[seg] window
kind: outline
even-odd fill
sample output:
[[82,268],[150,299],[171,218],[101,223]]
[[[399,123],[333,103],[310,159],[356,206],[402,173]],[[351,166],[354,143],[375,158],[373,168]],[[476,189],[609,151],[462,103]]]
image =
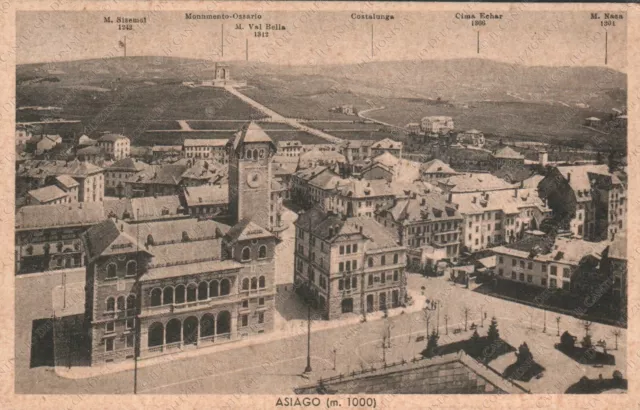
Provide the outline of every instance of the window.
[[523,270],[525,267],[525,263],[522,259],[520,262],[520,266]]
[[344,288],[344,283],[343,279],[339,279],[338,284],[338,288],[339,290],[343,290]]
[[243,261],[247,261],[251,259],[251,252],[249,247],[245,247],[242,251],[242,259]]
[[373,276],[374,275],[370,274],[368,276],[368,286],[373,286]]
[[259,306],[263,306],[265,303],[265,298],[263,297],[258,299],[258,304]]
[[107,267],[107,279],[116,278],[117,274],[117,269],[116,264],[112,263],[110,263]]
[[339,250],[339,254],[342,255],[343,255],[345,250],[343,245],[340,245]]
[[570,282],[565,281],[565,282],[562,283],[562,289],[565,290],[570,290]]
[[351,261],[347,261],[346,264],[346,271],[351,271]]
[[557,288],[557,280],[555,278],[551,278],[550,281],[550,287],[553,288]]
[[357,288],[357,277],[353,276],[351,282],[352,282],[351,285],[352,288],[355,289]]
[[109,352],[114,350],[114,340],[111,338],[105,340],[105,349],[108,353]]
[[550,275],[556,276],[557,274],[557,267],[555,266],[551,266],[550,271]]
[[125,309],[125,299],[123,296],[119,296],[117,300],[117,310],[120,311],[124,311]]
[[371,258],[368,258],[368,265],[369,267],[373,267],[374,265],[373,258],[369,257]]
[[135,303],[135,295],[130,295],[127,297],[126,304],[126,309],[129,310],[134,310],[136,306]]
[[266,281],[265,276],[260,276],[259,279],[259,288],[261,288],[261,289],[266,287]]
[[115,330],[115,322],[107,322],[105,325],[105,331],[108,333],[114,332]]
[[399,255],[398,254],[394,254],[393,261],[394,264],[397,264],[399,259]]
[[357,260],[353,260],[355,261],[352,261],[352,269],[355,270],[357,269]]
[[339,272],[343,272],[344,270],[344,262],[340,262],[339,265]]
[[242,307],[244,308],[248,308],[249,306],[249,300],[243,300],[242,303]]
[[106,302],[106,311],[111,312],[115,310],[115,300],[113,297],[109,297]]
[[512,265],[514,268],[517,264],[517,260],[516,259],[512,259]]
[[499,276],[503,276],[504,272],[505,271],[501,268],[499,268],[498,271]]
[[514,272],[511,273],[511,277],[514,281],[516,278],[516,273]]
[[524,273],[520,273],[519,278],[520,281],[524,281],[525,279],[525,275]]
[[135,276],[136,274],[137,269],[137,265],[136,261],[129,261],[127,264],[126,275],[129,276]]
[[346,254],[350,254],[351,252],[351,245],[346,245]]
[[393,273],[393,281],[398,281],[399,279],[399,273],[396,269]]
[[532,270],[533,269],[533,265],[532,262],[528,262],[527,270],[528,268],[528,270]]
[[531,275],[527,275],[527,281],[528,283],[532,283],[533,279],[533,276]]
[[381,283],[383,283],[384,284],[386,280],[386,273],[383,272],[381,275],[380,280],[381,278]]
[[125,328],[128,330],[130,330],[134,328],[134,319],[132,318],[128,319],[127,319],[125,323]]
[[129,348],[134,347],[134,336],[133,334],[129,334],[127,335],[126,336],[126,347]]
[[386,263],[386,259],[385,255],[382,255],[381,258],[381,265],[385,265]]
[[[251,289],[253,290],[257,289],[257,286],[258,282],[256,277],[252,277],[254,278],[251,278]],[[311,272],[312,274],[312,271]]]
[[244,327],[248,326],[248,315],[242,315],[241,318],[241,326]]
[[541,272],[546,273],[547,271],[547,266],[546,264],[542,264],[541,267]]
[[542,286],[546,286],[547,282],[547,279],[546,278],[542,278],[541,280],[541,284]]
[[162,290],[159,288],[154,288],[151,293],[151,306],[160,306],[161,304],[162,294]]
[[242,290],[249,290],[249,280],[248,278],[244,278],[242,282]]
[[566,278],[570,278],[570,269],[568,268],[563,268],[563,277]]
[[265,245],[261,245],[259,249],[259,253],[258,258],[261,259],[266,258],[267,256],[267,248]]
[[352,252],[355,253],[357,252],[358,246],[357,244],[353,244],[352,247]]
[[345,290],[350,290],[351,288],[351,282],[349,278],[348,278],[344,280],[344,284]]
[[262,312],[261,311],[258,315],[258,322],[259,324],[263,324],[264,322],[264,313]]

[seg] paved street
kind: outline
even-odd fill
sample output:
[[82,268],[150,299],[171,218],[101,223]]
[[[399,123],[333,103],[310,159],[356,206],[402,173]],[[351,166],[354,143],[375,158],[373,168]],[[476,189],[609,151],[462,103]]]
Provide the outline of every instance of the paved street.
[[[306,335],[303,327],[293,336],[256,345],[237,347],[228,344],[222,351],[204,349],[193,357],[177,357],[167,356],[158,364],[139,367],[140,391],[151,393],[234,393],[243,392],[288,394],[295,386],[310,383],[299,376],[306,363]],[[561,392],[584,375],[595,378],[601,373],[608,378],[615,368],[625,373],[624,329],[619,341],[620,350],[611,352],[619,365],[595,368],[578,364],[553,348],[553,344],[557,342],[555,314],[547,314],[547,333],[542,333],[544,316],[542,311],[527,306],[489,297],[450,283],[444,278],[424,278],[418,275],[409,274],[409,288],[419,295],[424,285],[425,298],[439,299],[443,305],[440,316],[440,344],[469,337],[470,331],[453,336],[453,327],[464,327],[463,305],[470,309],[468,324],[474,323],[480,325],[480,307],[484,305],[489,317],[496,315],[501,336],[516,348],[524,341],[528,343],[536,360],[547,369],[543,378],[522,384],[535,392]],[[386,352],[388,362],[414,357],[424,348],[426,341],[416,341],[416,336],[424,336],[426,326],[423,313],[418,311],[363,323],[353,320],[344,326],[324,329],[329,322],[314,322],[312,337],[312,362],[314,377],[331,375],[373,365],[382,365],[381,335],[391,328],[392,345]],[[132,392],[133,374],[131,370],[84,379],[67,379],[59,376],[49,367],[29,368],[29,354],[31,323],[33,319],[50,317],[53,300],[51,289],[61,283],[62,275],[57,272],[42,276],[17,279],[17,347],[16,386],[24,392],[41,393],[59,391],[82,393]],[[568,330],[580,338],[585,334],[577,319],[561,315],[560,331]],[[610,348],[614,344],[610,326],[594,324],[591,332],[593,340],[606,339]],[[516,360],[512,353],[492,361],[491,366],[501,371]],[[79,274],[67,275],[67,284],[83,280]],[[449,315],[449,336],[445,335],[444,313]],[[489,321],[485,320],[483,328],[478,329],[481,336],[486,331]],[[297,319],[296,328],[305,323],[302,319]],[[432,319],[430,326],[434,327],[438,319]],[[424,303],[417,299],[418,307]],[[333,370],[334,359],[337,370]],[[272,389],[277,385],[278,391]]]

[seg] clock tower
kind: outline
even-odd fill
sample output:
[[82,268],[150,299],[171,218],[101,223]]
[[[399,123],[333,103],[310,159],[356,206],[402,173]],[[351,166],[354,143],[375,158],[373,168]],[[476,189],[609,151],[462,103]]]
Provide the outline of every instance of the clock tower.
[[254,122],[250,122],[241,129],[227,144],[227,148],[229,156],[229,209],[233,224],[247,218],[265,229],[271,230],[270,216],[271,198],[271,160],[276,151],[275,144],[262,128]]

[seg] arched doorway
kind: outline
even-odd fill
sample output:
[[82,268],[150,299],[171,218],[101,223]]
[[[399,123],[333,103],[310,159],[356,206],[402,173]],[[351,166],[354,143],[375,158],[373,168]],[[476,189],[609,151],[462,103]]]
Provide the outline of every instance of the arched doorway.
[[216,322],[216,334],[220,335],[223,334],[229,334],[231,331],[231,314],[227,311],[221,311],[218,315]]
[[379,296],[379,310],[385,310],[386,308],[386,294],[384,293],[380,293]]
[[353,312],[353,299],[351,298],[346,298],[348,299],[343,299],[341,304],[342,312],[343,313],[349,313]]
[[164,344],[164,328],[161,322],[155,322],[149,327],[148,342],[148,347],[160,346]]
[[196,344],[198,337],[198,319],[192,316],[185,319],[183,329],[183,339],[185,345],[190,344]]
[[168,344],[182,341],[181,340],[181,324],[180,320],[176,319],[172,319],[167,323],[166,330],[166,343]]
[[374,308],[374,295],[372,294],[368,294],[366,300],[367,305],[366,308],[368,313],[369,313],[373,312]]
[[215,320],[212,314],[204,314],[200,321],[200,336],[201,338],[209,336],[214,336],[215,332]]

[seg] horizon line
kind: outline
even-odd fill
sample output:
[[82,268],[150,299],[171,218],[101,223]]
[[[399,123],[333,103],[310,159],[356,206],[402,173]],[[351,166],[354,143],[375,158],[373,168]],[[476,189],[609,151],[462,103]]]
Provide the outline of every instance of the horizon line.
[[[425,59],[396,59],[347,63],[320,63],[316,64],[294,63],[277,63],[258,61],[249,61],[238,59],[210,61],[210,63],[216,63],[221,62],[225,63],[252,64],[260,64],[285,67],[289,66],[302,67],[339,66],[347,66],[377,63],[391,63],[414,62],[439,61],[468,60],[483,60],[508,65],[513,65],[525,67],[538,67],[561,68],[565,67],[578,68],[604,68],[619,72],[626,75],[626,69],[615,68],[607,65],[551,65],[532,65],[515,62],[508,62],[486,57],[451,57],[453,58]],[[110,60],[115,59],[140,58],[151,58],[174,59],[201,61],[209,61],[209,60],[205,58],[174,56],[150,55],[131,55],[127,56],[115,56],[88,58],[71,59],[56,61],[46,61],[23,63],[15,63],[16,67],[20,66],[50,64],[52,65],[72,62]]]

